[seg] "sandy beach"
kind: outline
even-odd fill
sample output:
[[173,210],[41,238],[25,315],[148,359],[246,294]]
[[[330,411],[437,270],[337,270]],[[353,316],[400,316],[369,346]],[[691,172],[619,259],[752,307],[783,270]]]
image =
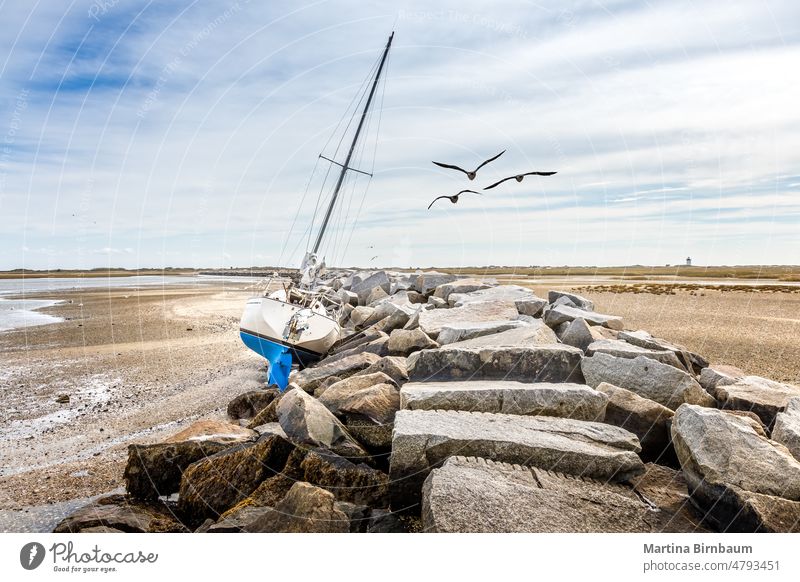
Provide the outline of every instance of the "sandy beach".
[[[264,361],[241,345],[236,329],[244,301],[254,293],[247,283],[219,281],[212,285],[101,289],[37,294],[37,298],[63,301],[42,311],[65,319],[61,322],[0,333],[3,366],[0,372],[3,399],[0,458],[0,529],[7,531],[46,531],[70,510],[91,497],[121,488],[128,443],[157,442],[201,418],[223,417],[225,404],[235,396],[266,382]],[[747,372],[787,382],[800,383],[800,348],[796,340],[800,331],[800,293],[763,291],[682,291],[661,295],[591,289],[584,282],[557,279],[528,284],[542,297],[551,289],[575,289],[596,302],[597,310],[622,316],[628,328],[648,330],[706,356],[711,362],[736,365]]]
[[3,399],[0,458],[0,530],[21,531],[48,526],[48,517],[41,518],[36,507],[86,498],[119,488],[129,442],[156,442],[195,420],[224,413],[220,408],[232,397],[267,381],[263,361],[240,344],[236,328],[244,301],[252,294],[245,283],[222,282],[212,285],[123,289],[98,289],[40,295],[65,302],[44,311],[66,319],[60,323],[4,332],[0,337],[3,366],[0,372]]

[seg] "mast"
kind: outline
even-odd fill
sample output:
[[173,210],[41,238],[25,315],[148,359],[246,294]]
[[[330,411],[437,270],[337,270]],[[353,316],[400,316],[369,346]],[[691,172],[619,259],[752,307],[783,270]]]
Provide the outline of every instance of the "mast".
[[393,40],[394,32],[392,32],[385,47],[376,75],[358,125],[351,145],[346,158],[344,162],[333,192],[332,198],[325,215],[312,252],[316,254],[319,248],[341,188],[347,170],[351,169],[349,165],[362,129],[377,87],[380,76]]

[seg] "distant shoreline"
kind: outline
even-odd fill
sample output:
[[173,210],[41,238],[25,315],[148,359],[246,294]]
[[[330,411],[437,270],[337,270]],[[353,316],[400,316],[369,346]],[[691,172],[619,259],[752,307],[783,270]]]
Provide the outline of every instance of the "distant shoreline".
[[[451,267],[419,267],[424,271],[433,270],[452,273],[464,276],[514,276],[537,277],[573,276],[611,276],[634,279],[660,279],[665,277],[731,279],[767,279],[785,282],[800,282],[800,265],[694,266],[677,265],[663,266],[645,266],[641,265],[604,267],[576,266],[539,267],[535,266],[489,266]],[[0,279],[83,278],[100,278],[151,275],[198,275],[271,277],[275,272],[281,277],[290,277],[297,274],[297,269],[273,267],[250,267],[246,268],[210,269],[177,268],[132,270],[120,269],[66,270],[22,270],[0,271]],[[418,268],[384,267],[373,266],[368,268],[350,267],[330,267],[330,269],[381,270],[412,272]]]

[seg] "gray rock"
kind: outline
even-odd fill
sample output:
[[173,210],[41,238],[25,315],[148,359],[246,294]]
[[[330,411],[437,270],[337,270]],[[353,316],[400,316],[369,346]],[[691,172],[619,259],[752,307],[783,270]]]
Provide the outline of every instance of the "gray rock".
[[375,309],[371,307],[364,306],[360,306],[353,309],[351,313],[350,318],[354,325],[359,326],[363,325],[374,313]]
[[696,404],[703,406],[714,406],[716,401],[687,373],[674,367],[640,356],[632,359],[617,357],[597,352],[594,356],[583,359],[581,367],[587,384],[595,388],[604,382],[626,389],[674,410],[683,403]]
[[549,303],[548,309],[559,306],[566,306],[575,308],[579,308],[577,304],[567,297],[561,296],[551,303]]
[[349,357],[364,353],[371,353],[382,357],[389,354],[389,350],[388,346],[389,340],[389,336],[384,332],[378,331],[378,337],[368,342],[360,342],[352,348],[341,351],[322,360],[318,365],[332,365],[339,361]]
[[675,458],[670,435],[670,424],[674,412],[668,408],[651,400],[642,397],[626,389],[617,387],[607,383],[601,383],[596,389],[607,395],[609,400],[605,410],[605,417],[604,422],[618,426],[638,436],[642,448],[641,457],[646,461],[674,463]]
[[410,354],[420,350],[438,348],[439,344],[433,340],[420,329],[409,330],[399,329],[394,329],[389,337],[388,348],[389,354],[393,356],[401,356],[406,357]]
[[686,478],[693,503],[724,529],[735,521],[742,508],[741,491],[800,501],[800,463],[794,459],[785,447],[758,434],[753,427],[753,421],[718,410],[685,404],[677,410],[672,423],[672,438],[677,455]]
[[535,317],[540,316],[543,310],[548,304],[546,300],[536,297],[529,298],[515,300],[515,305],[519,314]]
[[330,376],[337,376],[341,378],[346,378],[370,366],[381,359],[379,356],[368,352],[358,354],[349,356],[340,360],[329,363],[322,362],[316,366],[290,373],[290,381],[300,385],[305,391],[312,391],[324,380]]
[[375,287],[377,288],[372,289],[365,300],[365,304],[369,306],[376,306],[377,303],[389,297],[388,293],[380,287]]
[[599,423],[559,418],[452,411],[399,410],[395,419],[390,467],[390,479],[392,490],[392,508],[398,511],[418,504],[422,484],[428,473],[452,455],[476,456],[516,464],[525,464],[587,477],[622,481],[642,472],[644,467],[637,454],[640,449],[637,437],[622,429]]
[[394,330],[403,328],[408,323],[412,316],[416,313],[417,309],[408,307],[398,307],[392,314],[388,316],[379,324],[380,330],[388,334]]
[[747,376],[740,379],[736,383],[727,385],[718,385],[716,391],[721,407],[736,410],[752,411],[759,416],[766,426],[770,428],[774,425],[777,414],[785,410],[790,398],[800,396],[800,387],[788,384],[781,383],[755,376]]
[[264,390],[259,390],[249,391],[238,396],[229,402],[227,409],[228,416],[233,419],[249,419],[253,417],[260,411],[267,406],[281,393],[277,388],[269,388]]
[[358,297],[357,293],[340,288],[337,292],[336,296],[341,300],[342,304],[346,305],[350,305],[354,307],[358,307]]
[[800,398],[792,397],[788,402],[785,411],[777,414],[775,424],[772,433],[772,439],[784,445],[792,454],[796,459],[800,460]]
[[274,508],[246,526],[246,531],[265,533],[346,533],[350,531],[350,517],[335,506],[335,496],[324,489],[303,482],[299,482],[294,484],[286,495]]
[[418,325],[429,337],[436,339],[444,326],[456,324],[491,322],[502,320],[513,320],[518,314],[516,308],[513,303],[505,302],[493,302],[483,301],[449,309],[434,309],[419,312]]
[[479,336],[444,345],[443,349],[503,347],[528,347],[552,345],[558,344],[558,340],[554,332],[539,319],[534,319],[530,321],[521,321],[522,325],[516,326],[504,331]]
[[344,413],[345,424],[350,434],[370,452],[374,454],[378,454],[388,458],[388,454],[391,450],[392,435],[394,422],[378,423],[360,414],[352,414]]
[[497,333],[511,329],[530,326],[528,322],[517,320],[499,320],[497,321],[492,321],[472,323],[466,322],[467,323],[456,322],[443,326],[438,336],[437,341],[440,345],[450,344],[478,337]]
[[707,527],[703,524],[703,515],[695,511],[689,499],[687,484],[683,474],[680,470],[648,462],[645,466],[645,473],[631,480],[634,490],[650,505],[657,509],[653,516],[658,520],[652,531],[665,533],[672,532],[697,533],[704,533],[708,531]]
[[408,371],[410,379],[418,381],[483,380],[515,380],[525,382],[568,382],[583,383],[581,364],[582,353],[575,348],[559,345],[549,345],[530,347],[507,347],[459,348],[451,346],[436,350],[425,350],[413,353],[408,360]]
[[394,380],[383,372],[376,372],[369,374],[363,374],[355,375],[335,383],[328,387],[319,397],[319,402],[334,414],[339,414],[341,406],[352,396],[362,390],[385,383],[395,385]]
[[418,292],[412,290],[408,290],[407,293],[408,301],[412,304],[423,304],[427,302],[426,296]]
[[346,415],[357,415],[368,419],[376,424],[383,425],[393,422],[396,413],[400,407],[400,394],[393,381],[389,383],[377,384],[359,391],[349,397],[340,405],[339,410]]
[[386,356],[375,362],[367,368],[356,375],[365,375],[377,372],[382,372],[394,380],[398,387],[408,380],[407,361],[405,357],[391,356]]
[[[448,298],[448,304],[454,307],[463,307],[476,304],[484,303],[488,303],[497,305],[501,304],[513,308],[514,312],[517,310],[516,301],[534,300],[538,299],[531,289],[516,285],[501,285],[486,289],[465,293],[453,293]],[[513,316],[508,318],[513,319]]]
[[431,293],[440,285],[458,280],[458,277],[454,275],[432,271],[420,273],[416,278],[413,285],[414,289],[420,293],[427,295]]
[[400,393],[400,405],[402,409],[417,410],[459,410],[463,411],[544,416],[602,421],[608,397],[582,384],[562,383],[526,383],[498,380],[484,381],[406,383]]
[[716,390],[718,386],[733,384],[746,376],[745,372],[733,366],[721,365],[713,365],[707,367],[702,370],[699,376],[699,382],[704,389],[716,398]]
[[672,366],[682,371],[686,371],[686,369],[672,351],[664,350],[652,350],[632,345],[622,340],[604,339],[592,342],[586,349],[586,355],[591,356],[597,353],[603,353],[617,357],[628,358],[632,359],[641,356]]
[[255,427],[254,429],[260,436],[267,435],[277,435],[283,438],[289,440],[285,432],[277,421],[273,422],[268,422]]
[[54,529],[54,533],[86,533],[112,530],[131,533],[168,533],[189,531],[175,518],[174,511],[162,503],[153,501],[140,501],[132,500],[123,495],[110,495],[99,499],[92,503],[83,507],[61,521]]
[[380,288],[387,296],[391,289],[391,283],[385,271],[378,271],[367,277],[363,280],[352,285],[350,290],[358,295],[360,304],[365,304],[369,296],[375,288]]
[[585,352],[589,346],[595,341],[589,326],[583,318],[577,318],[569,322],[565,322],[560,325],[566,327],[563,332],[559,337],[562,343],[578,348]]
[[434,292],[434,296],[442,299],[446,301],[451,293],[468,293],[479,290],[487,289],[497,284],[495,280],[486,281],[479,279],[471,279],[460,279],[437,286]]
[[326,448],[344,457],[364,457],[369,456],[347,431],[342,423],[321,403],[301,390],[293,390],[282,397],[277,409],[278,418],[281,426],[292,442]]
[[441,468],[433,470],[424,482],[422,500],[422,519],[424,531],[446,533],[526,533],[629,532],[645,532],[656,531],[654,513],[629,487],[597,481],[591,481],[558,473],[483,459],[457,456],[447,460]]
[[656,338],[647,332],[642,330],[636,331],[620,331],[617,338],[631,344],[646,349],[658,351],[669,351],[673,352],[680,362],[682,367],[692,374],[699,374],[703,368],[707,367],[708,363],[700,356],[689,351],[683,347],[672,343],[660,338]]
[[[184,471],[180,486],[178,507],[181,513],[191,520],[200,521],[206,518],[215,519],[250,495],[264,480],[281,472],[294,446],[284,439],[276,435],[260,437],[256,443],[233,446],[221,452],[193,463]],[[305,394],[299,390],[294,390],[290,393]]]
[[447,302],[443,299],[433,296],[429,296],[427,302],[428,304],[433,306],[433,307],[438,309],[447,307]]
[[338,501],[344,501],[376,507],[388,507],[389,501],[389,492],[388,475],[363,463],[354,463],[342,457],[321,449],[313,449],[306,454],[300,466],[304,481],[323,488],[333,494]]
[[148,445],[131,444],[128,448],[128,459],[123,475],[128,493],[134,498],[146,500],[155,500],[160,496],[168,496],[178,491],[183,473],[190,464],[222,451],[232,445],[207,439],[206,441],[185,441],[173,443],[159,443]]
[[354,325],[350,320],[351,314],[355,308],[351,304],[346,304],[342,306],[337,322],[342,326],[348,326],[353,327]]
[[567,292],[552,290],[548,291],[548,302],[552,304],[556,302],[560,298],[567,298],[577,307],[589,311],[594,311],[594,302],[579,295]]
[[238,507],[221,516],[219,520],[196,532],[217,533],[237,533],[246,532],[249,525],[268,512],[272,511],[272,507],[267,507],[247,505],[243,507]]
[[584,319],[589,325],[605,327],[614,330],[622,330],[624,326],[621,317],[600,314],[564,305],[559,305],[545,311],[544,316],[545,323],[552,328],[554,328],[563,323],[579,318]]

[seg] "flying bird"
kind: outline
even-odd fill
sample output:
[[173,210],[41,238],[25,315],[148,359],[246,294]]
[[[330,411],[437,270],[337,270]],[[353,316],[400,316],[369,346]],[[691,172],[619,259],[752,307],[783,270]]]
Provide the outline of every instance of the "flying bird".
[[484,190],[491,189],[509,180],[516,179],[517,182],[522,182],[523,178],[530,175],[546,176],[550,176],[555,174],[558,172],[538,172],[534,171],[505,178],[491,185],[484,188]]
[[484,166],[489,163],[495,160],[504,154],[506,150],[503,150],[502,152],[480,164],[474,171],[467,171],[462,168],[457,166],[433,161],[434,164],[441,167],[460,171],[466,174],[469,180],[474,180],[478,171]]
[[481,193],[470,190],[463,190],[454,195],[450,196],[446,195],[440,196],[434,199],[428,207],[429,210],[437,200],[444,199],[449,199],[451,203],[455,204],[459,201],[459,196],[464,193],[474,193],[479,195],[483,195]]

